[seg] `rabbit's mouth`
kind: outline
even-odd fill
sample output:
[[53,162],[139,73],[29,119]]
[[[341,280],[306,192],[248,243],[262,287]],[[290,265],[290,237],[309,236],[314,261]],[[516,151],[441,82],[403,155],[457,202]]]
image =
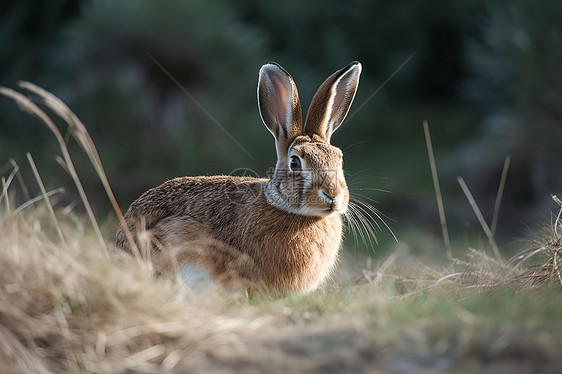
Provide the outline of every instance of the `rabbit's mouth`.
[[334,214],[345,214],[347,208],[347,204],[336,202],[332,202],[328,205],[318,206],[311,206],[302,210],[306,211],[305,215],[321,217],[327,217]]
[[322,206],[321,209],[325,215],[330,215],[334,213],[344,214],[346,210],[347,206],[347,201],[345,191],[341,191],[337,194],[331,194],[327,193],[322,189],[318,189],[317,194],[319,199],[318,203]]
[[339,206],[330,206],[329,208],[325,209],[325,212],[329,215],[336,213],[339,214],[344,214],[346,210],[347,209]]
[[334,204],[329,206],[323,205],[324,206],[312,205],[305,205],[300,208],[288,210],[291,213],[304,216],[324,218],[331,216],[335,214],[341,215],[346,213],[347,208],[347,204],[344,205],[340,204]]
[[335,209],[332,207],[325,209],[326,215],[328,216],[334,213],[340,213],[341,215],[341,212],[339,212]]

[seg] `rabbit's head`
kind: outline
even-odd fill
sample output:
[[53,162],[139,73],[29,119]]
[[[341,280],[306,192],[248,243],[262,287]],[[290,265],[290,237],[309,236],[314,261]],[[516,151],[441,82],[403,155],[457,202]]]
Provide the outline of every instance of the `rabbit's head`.
[[258,87],[258,104],[261,117],[266,126],[275,138],[278,159],[275,172],[265,188],[265,195],[268,203],[282,210],[299,215],[324,217],[336,213],[343,214],[347,209],[349,194],[343,172],[342,150],[330,144],[331,135],[342,123],[348,112],[356,92],[361,71],[361,63],[353,62],[326,79],[313,97],[304,126],[302,124],[302,113],[296,85],[288,72],[275,63],[266,64],[260,69]]

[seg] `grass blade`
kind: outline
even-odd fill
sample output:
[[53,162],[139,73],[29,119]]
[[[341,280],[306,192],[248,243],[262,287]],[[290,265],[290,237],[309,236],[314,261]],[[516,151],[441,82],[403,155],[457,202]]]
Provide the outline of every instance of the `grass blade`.
[[7,189],[6,179],[3,176],[2,178],[2,186],[3,190],[2,193],[4,198],[6,209],[6,214],[9,215],[11,210],[10,207],[9,199]]
[[82,148],[88,157],[96,172],[102,184],[111,204],[113,209],[117,216],[120,224],[131,246],[132,251],[138,260],[142,263],[142,256],[124,219],[123,215],[115,197],[106,175],[100,158],[96,148],[85,126],[64,102],[49,92],[29,82],[21,81],[19,86],[39,96],[44,102],[46,106],[50,109],[68,124],[72,135]]
[[39,119],[54,135],[58,143],[64,158],[85,208],[88,216],[92,224],[100,245],[107,256],[107,247],[102,235],[98,224],[90,205],[80,180],[76,172],[65,142],[59,130],[48,116],[34,103],[30,99],[18,92],[4,87],[0,87],[0,93],[14,100],[19,105],[21,109],[29,113]]
[[63,245],[67,245],[65,240],[60,226],[46,190],[44,186],[43,182],[37,169],[33,159],[29,151],[26,155],[33,172],[41,191],[44,200],[47,206],[49,212],[53,220],[58,235]]
[[0,200],[5,199],[6,208],[8,213],[10,212],[10,205],[8,197],[8,189],[11,184],[14,177],[18,172],[19,170],[19,166],[15,165],[7,180],[3,177],[2,178],[3,189],[0,195]]
[[24,181],[20,171],[19,172],[19,167],[14,159],[10,159],[9,161],[15,170],[17,167],[16,177],[20,186],[25,200],[29,200],[31,197],[28,190],[27,186]]
[[58,193],[64,192],[64,188],[61,187],[54,190],[50,191],[45,194],[42,194],[31,199],[29,199],[19,206],[13,211],[13,215],[17,215],[18,214],[26,208],[43,199],[46,197],[49,197],[54,195]]
[[505,184],[510,163],[510,156],[508,155],[505,160],[501,175],[495,202],[493,214],[490,228],[492,235],[495,236],[501,203],[502,198],[505,187]]
[[425,138],[427,147],[430,165],[436,197],[438,209],[442,232],[445,247],[448,259],[452,259],[452,253],[449,236],[446,220],[444,208],[443,200],[440,188],[433,149],[431,139],[428,123],[427,121],[423,121],[423,125]]
[[475,214],[484,232],[488,239],[490,245],[498,261],[503,262],[499,249],[495,241],[494,236],[491,231],[482,214],[475,200],[470,191],[463,178],[459,176],[457,179]]

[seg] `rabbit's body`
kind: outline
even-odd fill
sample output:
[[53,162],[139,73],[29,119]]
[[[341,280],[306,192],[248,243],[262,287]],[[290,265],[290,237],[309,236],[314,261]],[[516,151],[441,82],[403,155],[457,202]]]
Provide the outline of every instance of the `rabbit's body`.
[[[183,263],[206,270],[212,279],[232,288],[247,289],[251,294],[267,289],[272,290],[306,292],[314,289],[328,276],[336,261],[341,242],[343,227],[342,215],[347,209],[349,195],[343,174],[341,150],[329,144],[330,135],[343,121],[355,94],[361,67],[359,63],[353,63],[330,76],[320,88],[313,99],[304,128],[296,88],[290,75],[276,64],[264,65],[260,71],[258,94],[260,113],[265,124],[275,137],[278,159],[275,171],[270,179],[231,176],[185,177],[170,180],[146,192],[133,203],[125,214],[125,220],[144,256],[150,258],[158,270],[177,267]],[[131,245],[120,228],[117,233],[116,246],[131,251]]]
[[[143,227],[141,220],[133,220],[130,214],[125,215],[132,231],[143,232],[156,245],[151,254],[154,265],[158,268],[168,268],[175,263],[185,262],[208,270],[212,279],[236,288],[243,287],[255,290],[265,287],[269,289],[303,291],[312,290],[328,275],[335,261],[341,240],[343,223],[340,215],[335,214],[325,218],[292,214],[276,208],[268,203],[264,194],[264,187],[269,180],[253,178],[224,176],[176,178],[148,191],[131,205],[129,212],[135,212],[136,217],[147,217]],[[217,190],[252,204],[235,204],[233,208],[224,204],[224,196],[217,195]],[[128,247],[128,242],[121,231],[116,242],[121,247]],[[202,246],[213,247],[213,251],[203,250]],[[158,210],[153,210],[154,202],[158,202]],[[166,248],[160,248],[158,243],[166,243]],[[288,224],[279,225],[280,221]]]

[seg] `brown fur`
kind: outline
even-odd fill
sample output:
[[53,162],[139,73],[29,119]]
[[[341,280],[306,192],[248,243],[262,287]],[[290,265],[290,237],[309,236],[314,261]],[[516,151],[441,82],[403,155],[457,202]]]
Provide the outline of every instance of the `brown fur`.
[[[223,176],[176,178],[146,192],[133,203],[125,214],[126,221],[145,257],[151,259],[157,270],[165,270],[186,263],[206,269],[213,279],[231,288],[248,290],[252,294],[268,289],[272,290],[305,292],[316,288],[327,276],[335,264],[342,237],[343,223],[341,214],[346,211],[349,195],[342,170],[341,151],[328,143],[329,137],[345,117],[347,107],[343,116],[334,120],[338,123],[328,130],[329,125],[307,124],[321,132],[304,134],[296,86],[288,73],[278,66],[270,64],[260,69],[259,102],[263,121],[276,138],[278,161],[274,175],[269,179]],[[331,86],[326,82],[339,74],[351,73],[355,81],[346,93],[353,100],[361,65],[350,65],[331,76],[321,87],[315,96],[328,97]],[[116,246],[130,251],[130,245],[120,227],[116,237]],[[293,155],[302,160],[302,170],[291,170],[288,166]]]
[[[155,266],[162,268],[172,267],[176,260],[180,263],[184,261],[210,269],[214,278],[227,284],[238,278],[242,278],[241,283],[257,288],[264,286],[271,289],[303,291],[314,288],[323,278],[333,265],[339,248],[342,232],[342,220],[340,215],[333,215],[326,218],[303,216],[287,213],[268,204],[263,193],[263,186],[267,181],[241,177],[213,176],[214,177],[177,178],[147,192],[132,204],[128,211],[147,218],[146,227],[137,227],[141,220],[134,221],[129,213],[125,216],[134,233],[145,230],[153,237],[152,241],[167,244],[152,249],[151,257]],[[225,205],[224,198],[216,194],[217,189],[240,197],[242,204]],[[118,247],[129,248],[126,239],[120,230],[117,239]],[[184,199],[195,195],[197,199]],[[189,212],[199,212],[195,216]]]

